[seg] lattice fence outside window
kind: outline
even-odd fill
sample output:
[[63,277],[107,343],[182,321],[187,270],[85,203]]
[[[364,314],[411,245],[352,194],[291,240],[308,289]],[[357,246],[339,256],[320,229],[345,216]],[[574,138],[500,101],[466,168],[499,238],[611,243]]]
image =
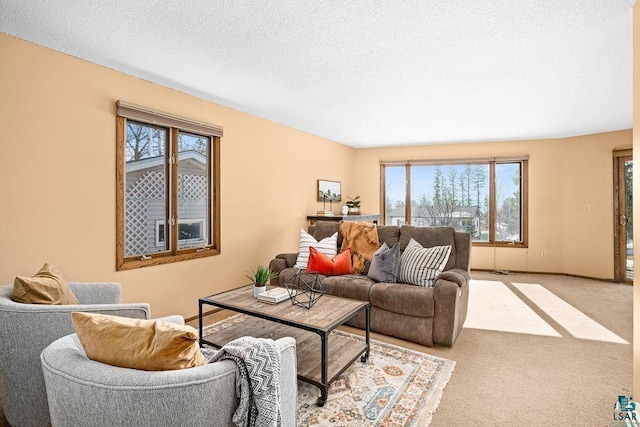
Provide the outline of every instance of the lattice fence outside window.
[[[156,229],[155,224],[157,220],[165,221],[164,215],[158,217],[158,204],[164,205],[166,190],[166,184],[164,172],[160,171],[148,171],[143,175],[127,189],[125,215],[125,256],[132,256],[165,250],[164,246],[158,247],[156,241]],[[183,200],[206,201],[208,189],[206,176],[185,174],[178,176],[178,186],[179,198]],[[198,209],[199,203],[193,206],[189,205],[180,206],[188,213],[194,215],[194,208]],[[198,212],[197,218],[201,218],[206,212],[206,208],[202,213]],[[154,205],[154,209],[151,209],[150,203]]]
[[206,200],[208,191],[207,182],[207,177],[199,175],[184,175],[178,174],[178,197],[181,199]]
[[125,212],[125,256],[131,256],[149,253],[150,246],[149,242],[155,242],[155,219],[150,218],[149,209],[149,201],[153,199],[158,200],[164,200],[165,196],[165,177],[164,172],[156,171],[148,171],[130,187],[127,190],[125,202],[126,203]]

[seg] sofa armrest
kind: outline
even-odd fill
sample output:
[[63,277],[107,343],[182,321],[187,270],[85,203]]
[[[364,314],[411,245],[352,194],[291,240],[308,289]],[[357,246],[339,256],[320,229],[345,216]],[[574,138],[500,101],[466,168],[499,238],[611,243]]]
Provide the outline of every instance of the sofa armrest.
[[468,272],[464,270],[460,269],[450,269],[452,270],[443,271],[440,275],[439,274],[435,280],[436,283],[440,279],[456,283],[461,287],[467,285],[470,279],[470,276]]
[[456,269],[446,271],[438,277],[434,285],[434,313],[433,340],[434,344],[451,347],[459,334],[466,319],[469,291],[469,284],[468,275],[464,270]]
[[281,253],[283,254],[278,254],[275,259],[281,259],[285,260],[286,264],[286,268],[291,268],[295,266],[297,260],[298,254],[299,253]]
[[274,274],[275,272],[275,277],[271,279],[270,284],[274,286],[279,286],[279,281],[278,276],[280,272],[295,265],[297,258],[298,253],[283,253],[278,255],[270,261],[269,267]]

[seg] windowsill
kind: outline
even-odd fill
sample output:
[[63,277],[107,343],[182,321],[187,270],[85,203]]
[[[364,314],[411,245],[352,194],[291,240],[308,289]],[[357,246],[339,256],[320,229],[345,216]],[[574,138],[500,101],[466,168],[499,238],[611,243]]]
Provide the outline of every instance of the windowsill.
[[524,242],[496,242],[494,243],[490,242],[472,241],[472,246],[479,247],[488,247],[511,248],[528,248],[528,244]]
[[158,265],[166,264],[188,260],[212,256],[219,255],[220,251],[212,247],[208,247],[205,249],[199,249],[183,250],[179,255],[152,255],[147,259],[143,260],[139,258],[125,258],[117,267],[117,271],[128,270],[144,267]]

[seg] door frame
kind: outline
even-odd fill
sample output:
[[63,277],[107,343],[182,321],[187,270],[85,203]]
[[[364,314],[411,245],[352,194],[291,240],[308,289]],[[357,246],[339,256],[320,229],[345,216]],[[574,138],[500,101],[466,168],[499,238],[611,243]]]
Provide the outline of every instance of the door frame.
[[614,231],[614,281],[620,283],[632,283],[632,280],[627,280],[626,267],[626,260],[627,256],[626,249],[626,219],[623,211],[625,204],[625,195],[624,190],[625,186],[624,175],[624,163],[628,160],[633,160],[632,149],[627,149],[623,150],[613,150],[613,172],[614,190],[613,194],[614,198]]

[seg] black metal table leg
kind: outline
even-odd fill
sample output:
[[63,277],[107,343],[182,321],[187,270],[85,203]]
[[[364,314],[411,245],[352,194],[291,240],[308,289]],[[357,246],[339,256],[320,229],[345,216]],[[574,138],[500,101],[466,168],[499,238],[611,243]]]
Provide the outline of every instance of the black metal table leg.
[[199,321],[199,343],[200,347],[203,347],[203,315],[202,317],[203,311],[203,304],[201,300],[199,300],[199,317],[198,315]]
[[366,318],[366,350],[362,357],[361,356],[361,361],[362,363],[366,363],[368,359],[370,351],[370,306],[366,306],[366,310],[365,314]]
[[328,380],[328,334],[322,333],[320,334],[321,342],[321,380],[322,386],[320,387],[321,395],[317,400],[316,405],[320,407],[324,406],[328,397],[328,391],[329,387]]

